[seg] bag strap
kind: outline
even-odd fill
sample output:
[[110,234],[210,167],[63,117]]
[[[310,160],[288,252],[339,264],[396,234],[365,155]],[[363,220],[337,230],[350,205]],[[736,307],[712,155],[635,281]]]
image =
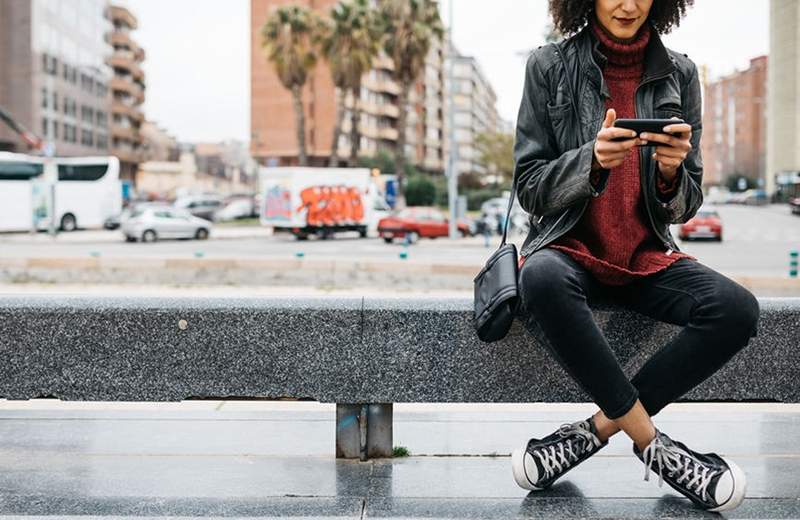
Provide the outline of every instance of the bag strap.
[[[559,46],[554,42],[549,45],[552,45],[555,52],[560,58],[564,68],[564,75],[569,91],[568,93],[570,97],[571,103],[578,127],[580,126],[580,118],[576,103],[575,91],[573,87],[571,76],[567,68],[566,61]],[[510,215],[513,205],[517,187],[517,180],[515,174],[512,181],[512,189],[506,213],[506,217],[503,228],[503,235],[500,247],[506,244],[510,218]],[[578,146],[580,146],[580,136],[576,131]]]

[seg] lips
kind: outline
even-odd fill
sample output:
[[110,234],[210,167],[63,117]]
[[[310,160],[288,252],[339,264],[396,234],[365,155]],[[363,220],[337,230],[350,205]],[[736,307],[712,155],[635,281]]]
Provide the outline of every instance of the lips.
[[636,20],[636,18],[615,18],[619,24],[624,25],[629,25],[633,24]]

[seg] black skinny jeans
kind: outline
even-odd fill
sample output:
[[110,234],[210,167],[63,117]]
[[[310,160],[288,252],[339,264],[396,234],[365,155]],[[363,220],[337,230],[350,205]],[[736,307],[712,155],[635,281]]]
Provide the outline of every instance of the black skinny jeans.
[[[622,286],[610,286],[597,281],[586,269],[565,252],[546,247],[527,257],[519,274],[522,311],[532,313],[548,340],[551,352],[559,363],[593,399],[608,418],[616,420],[632,408],[638,398],[651,416],[708,378],[756,336],[759,307],[757,299],[746,288],[695,260],[681,258],[665,269]],[[595,320],[588,304],[599,297],[618,304],[660,321],[684,326],[682,331],[650,358],[629,382]]]

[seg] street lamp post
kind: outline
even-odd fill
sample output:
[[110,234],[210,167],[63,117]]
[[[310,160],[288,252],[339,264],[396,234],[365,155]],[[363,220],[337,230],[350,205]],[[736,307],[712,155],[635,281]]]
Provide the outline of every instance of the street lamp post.
[[449,148],[447,173],[448,181],[449,231],[449,238],[453,239],[457,238],[457,181],[458,177],[457,164],[457,145],[455,141],[454,94],[455,87],[454,80],[454,61],[455,50],[453,44],[454,0],[448,0],[449,11],[448,15],[449,21],[448,39],[446,53],[449,60],[448,67],[448,87],[447,91],[448,99]]

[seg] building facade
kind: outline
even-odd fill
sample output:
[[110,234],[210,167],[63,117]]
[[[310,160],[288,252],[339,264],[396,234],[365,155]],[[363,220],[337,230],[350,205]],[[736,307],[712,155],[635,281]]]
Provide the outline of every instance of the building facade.
[[[452,88],[452,118],[446,118],[445,128],[449,129],[450,120],[454,126],[453,138],[456,144],[455,157],[458,175],[467,175],[484,176],[487,172],[481,163],[477,142],[479,134],[489,132],[496,132],[500,130],[500,119],[496,108],[497,96],[475,58],[462,55],[452,46],[452,51],[448,59],[453,59],[453,82],[446,81],[448,92]],[[450,132],[447,131],[445,141],[445,153],[450,153]],[[446,105],[445,110],[449,111],[450,107]],[[449,63],[444,66],[449,67]]]
[[106,15],[113,27],[106,35],[106,40],[113,48],[106,62],[113,70],[113,77],[110,82],[111,100],[111,152],[120,159],[120,178],[133,180],[139,164],[144,159],[142,138],[140,131],[144,116],[141,107],[145,98],[145,76],[141,66],[145,56],[143,49],[136,43],[131,34],[138,27],[138,20],[127,8],[110,4],[106,10]]
[[767,86],[768,56],[760,56],[750,60],[750,67],[705,85],[702,150],[703,154],[705,185],[724,185],[728,176],[739,175],[747,177],[757,184],[765,182],[766,174],[767,119]]
[[[261,164],[284,165],[296,164],[298,155],[292,95],[280,84],[271,64],[267,62],[261,43],[261,29],[273,7],[289,4],[301,4],[324,15],[339,0],[251,0],[251,154]],[[440,173],[445,167],[444,143],[445,99],[443,68],[445,58],[443,44],[434,42],[426,59],[425,71],[409,92],[406,143],[406,155],[410,163],[423,170]],[[390,58],[381,54],[375,61],[372,70],[364,76],[359,99],[355,100],[360,111],[360,155],[371,157],[383,152],[394,154],[400,131],[398,127],[400,85],[392,77],[394,66]],[[322,59],[309,77],[303,92],[303,105],[306,117],[306,144],[310,165],[327,165],[332,151],[332,141],[336,114],[335,89],[327,63]],[[342,134],[337,144],[340,159],[350,158],[351,111],[354,105],[353,95],[346,93]]]
[[[0,104],[13,119],[46,142],[48,151],[58,155],[107,155],[110,150],[110,86],[112,71],[106,60],[109,48],[103,37],[111,27],[105,16],[106,0],[86,0],[79,2],[59,2],[44,0],[0,0]],[[29,146],[5,125],[0,124],[0,150],[27,152]]]
[[766,185],[768,194],[773,194],[776,189],[776,177],[788,175],[792,172],[800,171],[800,5],[797,0],[770,0],[770,67],[768,77],[768,111]]

